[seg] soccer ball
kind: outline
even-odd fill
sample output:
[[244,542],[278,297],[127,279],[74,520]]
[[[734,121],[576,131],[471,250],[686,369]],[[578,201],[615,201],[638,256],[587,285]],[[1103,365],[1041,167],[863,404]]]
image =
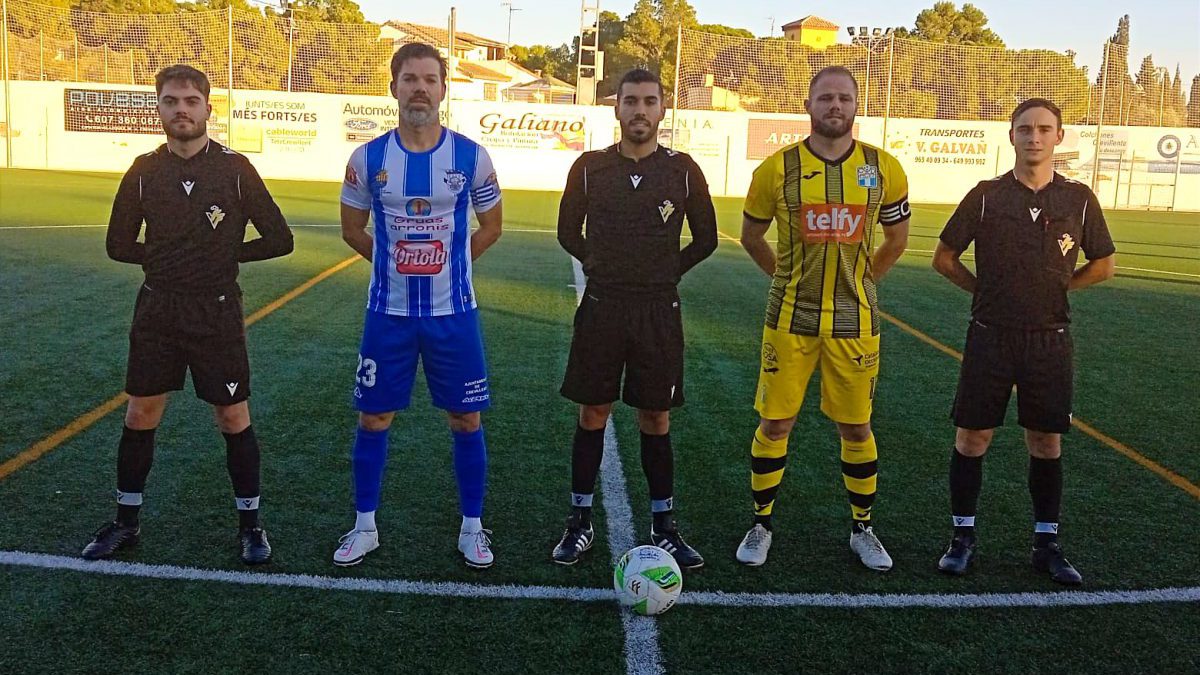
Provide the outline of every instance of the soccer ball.
[[656,615],[665,612],[675,604],[682,590],[682,577],[680,569],[672,555],[657,546],[643,545],[632,549],[625,553],[614,567],[613,582],[618,599],[622,605],[629,606],[639,615]]

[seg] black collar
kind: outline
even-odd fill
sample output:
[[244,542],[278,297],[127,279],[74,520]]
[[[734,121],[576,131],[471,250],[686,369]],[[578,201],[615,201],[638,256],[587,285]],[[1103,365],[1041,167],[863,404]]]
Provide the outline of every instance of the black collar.
[[811,154],[824,162],[829,166],[838,166],[850,158],[854,153],[857,148],[858,141],[854,140],[846,152],[840,157],[834,160],[830,160],[817,153],[809,141],[810,137],[806,137],[803,142],[805,146]]

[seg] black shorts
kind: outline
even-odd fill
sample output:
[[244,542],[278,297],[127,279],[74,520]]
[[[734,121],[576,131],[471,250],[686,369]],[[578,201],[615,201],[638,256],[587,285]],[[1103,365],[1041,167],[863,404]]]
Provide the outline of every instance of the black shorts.
[[153,290],[143,284],[138,294],[130,335],[130,345],[127,366],[126,392],[132,396],[153,396],[183,389],[186,371],[190,368],[197,397],[214,405],[230,405],[246,400],[250,393],[250,374],[240,290],[221,295],[186,295]]
[[567,398],[583,405],[600,405],[616,401],[620,397],[627,405],[644,410],[666,410],[683,404],[683,360],[684,342],[679,297],[673,293],[649,297],[603,294],[587,289],[575,315],[573,336],[566,373],[560,392]]
[[1065,433],[1070,429],[1073,391],[1073,342],[1068,328],[1035,331],[990,327],[973,320],[969,326],[960,377],[951,416],[957,427],[975,430],[990,429],[1002,426],[1012,388],[1016,386],[1018,403],[1018,423],[1026,429],[1048,433]]

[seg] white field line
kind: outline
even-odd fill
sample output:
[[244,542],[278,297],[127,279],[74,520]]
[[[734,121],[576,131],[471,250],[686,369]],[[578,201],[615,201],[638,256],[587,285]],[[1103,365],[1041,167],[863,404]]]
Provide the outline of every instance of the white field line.
[[[602,498],[605,508],[611,561],[614,565],[624,553],[635,545],[636,538],[631,505],[629,499],[612,416],[610,415],[604,431],[604,447],[600,477]],[[621,607],[621,616],[625,634],[624,649],[627,673],[631,675],[657,675],[665,673],[656,624],[654,618],[635,615],[627,608]],[[581,263],[571,257],[578,305],[582,300],[586,283]]]
[[[0,551],[0,566],[68,571],[108,576],[260,586],[444,597],[585,602],[613,602],[615,598],[611,588],[594,588],[414,581],[393,579],[343,578],[327,576],[209,569],[117,561],[87,561],[79,558],[17,551]],[[878,609],[915,608],[969,609],[978,608],[1068,607],[1165,603],[1200,603],[1200,586],[1161,589],[961,594],[734,593],[692,591],[681,595],[680,605],[762,608],[785,608],[789,607]]]

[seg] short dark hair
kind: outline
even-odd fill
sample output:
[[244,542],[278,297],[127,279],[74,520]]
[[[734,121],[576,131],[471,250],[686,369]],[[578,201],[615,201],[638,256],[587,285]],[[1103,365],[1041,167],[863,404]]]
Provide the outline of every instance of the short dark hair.
[[426,43],[412,42],[400,47],[393,55],[390,66],[393,81],[397,81],[399,73],[404,63],[410,60],[429,58],[437,61],[443,85],[447,80],[447,65],[445,59],[435,47]]
[[1014,110],[1011,116],[1010,124],[1014,124],[1019,116],[1029,109],[1038,108],[1044,108],[1052,113],[1055,117],[1057,122],[1058,128],[1062,129],[1062,114],[1060,108],[1054,103],[1048,99],[1042,98],[1030,98],[1020,103]]
[[840,75],[847,77],[853,82],[857,95],[859,86],[856,78],[848,68],[840,65],[832,65],[823,68],[816,73],[810,81],[809,88],[810,92],[817,84],[822,77]]
[[189,83],[202,93],[207,101],[211,88],[210,83],[205,73],[193,67],[181,64],[164,68],[156,74],[155,81],[156,95],[161,96],[163,85],[168,82],[176,82]]
[[620,98],[623,85],[627,83],[633,84],[646,83],[652,83],[657,85],[660,99],[664,98],[664,92],[662,83],[658,75],[647,69],[643,68],[636,68],[628,71],[624,74],[619,82],[617,89],[618,100]]

